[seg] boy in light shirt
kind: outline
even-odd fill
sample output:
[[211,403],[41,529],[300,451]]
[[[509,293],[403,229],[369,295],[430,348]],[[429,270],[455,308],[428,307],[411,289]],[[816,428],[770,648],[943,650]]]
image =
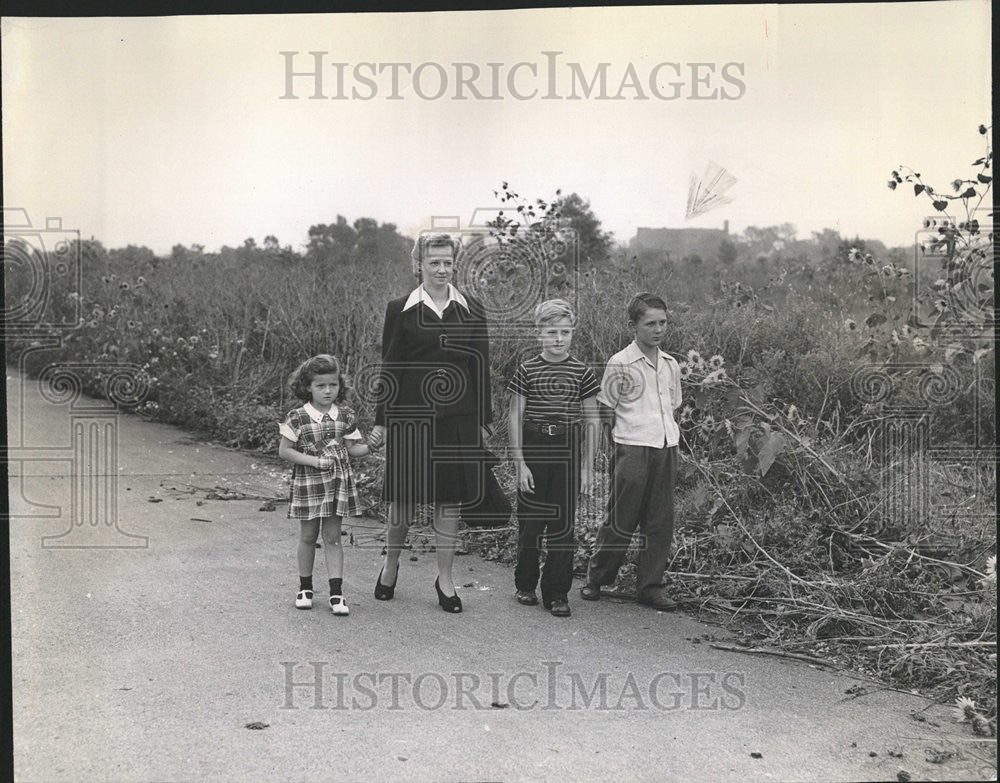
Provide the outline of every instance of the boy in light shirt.
[[679,430],[672,413],[682,404],[679,363],[660,348],[667,324],[666,305],[662,298],[646,291],[635,295],[626,309],[635,334],[634,341],[609,359],[597,398],[606,417],[613,417],[611,470],[612,482],[606,518],[598,533],[595,552],[591,557],[586,585],[580,590],[583,600],[598,601],[602,586],[614,584],[637,526],[641,534],[636,591],[637,602],[665,611],[677,607],[660,586],[667,566],[673,531],[674,489],[678,456]]

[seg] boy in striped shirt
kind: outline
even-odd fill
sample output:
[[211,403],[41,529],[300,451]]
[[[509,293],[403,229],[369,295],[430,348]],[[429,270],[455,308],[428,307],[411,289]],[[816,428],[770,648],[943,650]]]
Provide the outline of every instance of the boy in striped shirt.
[[[540,543],[544,535],[547,553],[540,584],[543,606],[557,617],[570,617],[568,594],[572,581],[575,544],[574,529],[577,495],[582,491],[590,495],[593,485],[593,465],[600,425],[597,395],[600,390],[594,371],[569,354],[576,318],[568,301],[553,298],[538,305],[534,315],[542,352],[520,364],[507,387],[510,394],[509,423],[511,452],[517,466],[519,538],[515,576],[516,600],[525,606],[539,603],[534,589],[539,582]],[[580,461],[581,439],[584,453]]]

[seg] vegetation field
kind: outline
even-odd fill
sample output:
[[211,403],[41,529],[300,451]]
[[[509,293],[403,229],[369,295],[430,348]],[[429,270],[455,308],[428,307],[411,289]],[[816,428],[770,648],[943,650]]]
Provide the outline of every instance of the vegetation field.
[[[616,243],[579,195],[529,201],[502,187],[497,196],[531,241],[563,225],[575,231],[579,261],[545,277],[544,295],[570,298],[580,315],[572,353],[598,368],[631,339],[623,310],[632,294],[645,289],[666,297],[671,322],[664,347],[682,363],[684,404],[679,412],[682,443],[675,549],[667,575],[674,593],[690,610],[736,625],[753,646],[852,667],[956,704],[957,715],[976,735],[993,736],[996,722],[996,441],[992,215],[988,214],[992,154],[988,148],[970,176],[936,192],[909,169],[893,172],[890,186],[928,202],[923,247],[891,249],[829,230],[799,239],[793,226],[757,227],[685,255]],[[53,274],[45,311],[75,327],[11,331],[5,341],[8,365],[109,397],[138,415],[180,425],[228,445],[275,454],[278,421],[293,404],[284,380],[297,363],[313,353],[331,352],[346,362],[363,428],[370,428],[385,303],[415,286],[408,255],[412,242],[389,224],[338,216],[332,224],[313,226],[301,250],[282,245],[273,237],[216,252],[178,246],[165,258],[139,246],[108,250],[92,239],[68,250],[79,257],[83,285]],[[496,318],[491,325],[491,369],[497,430],[494,448],[502,455],[507,439],[505,385],[519,360],[536,344],[529,330]],[[600,520],[607,478],[578,518],[578,569],[582,570]],[[514,534],[507,532],[469,535],[482,555],[508,561],[513,555]],[[379,459],[365,457],[357,466],[363,490],[374,504],[382,479]],[[4,266],[8,311],[31,283],[14,266]],[[36,250],[9,236],[5,256],[29,261]],[[490,285],[517,287],[517,260]],[[628,591],[635,576],[631,562],[621,573],[619,588]],[[58,366],[73,363],[74,378],[59,377]],[[500,469],[512,493],[509,465]]]

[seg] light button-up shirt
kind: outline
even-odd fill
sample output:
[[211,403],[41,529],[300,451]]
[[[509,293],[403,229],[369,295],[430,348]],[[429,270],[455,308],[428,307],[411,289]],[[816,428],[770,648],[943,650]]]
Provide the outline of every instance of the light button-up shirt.
[[674,358],[659,349],[656,366],[647,358],[633,340],[626,348],[612,356],[608,361],[597,397],[598,401],[614,411],[616,420],[611,434],[616,443],[654,447],[677,446],[680,434],[672,412],[680,406],[682,401],[679,365]]

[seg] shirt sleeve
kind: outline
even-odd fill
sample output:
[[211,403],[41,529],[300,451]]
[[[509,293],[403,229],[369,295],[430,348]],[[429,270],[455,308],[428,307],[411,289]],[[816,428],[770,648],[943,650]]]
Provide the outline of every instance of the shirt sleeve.
[[480,424],[490,429],[493,422],[492,395],[492,385],[490,376],[489,329],[485,308],[479,303],[476,304],[480,319],[479,328],[480,337],[478,341],[478,358],[480,363],[479,371],[474,378],[479,385],[479,408],[481,420]]
[[681,406],[682,402],[682,395],[680,373],[678,364],[674,364],[672,367],[673,373],[673,381],[671,398],[673,406],[675,410]]
[[580,396],[581,400],[586,399],[599,394],[601,388],[592,369],[585,366],[580,381]]
[[402,345],[401,313],[394,308],[392,301],[387,304],[384,320],[381,346],[382,360],[379,383],[380,391],[386,392],[378,395],[375,412],[375,425],[386,425],[386,403],[391,401],[386,397],[396,395],[399,388],[399,363],[403,357],[404,349]]
[[622,370],[621,366],[612,359],[608,363],[605,369],[600,386],[600,390],[597,396],[598,402],[612,409],[616,409],[621,394]]
[[279,434],[284,437],[293,442],[297,442],[299,434],[297,426],[294,426],[291,413],[289,413],[285,420],[278,425],[279,429]]
[[342,407],[340,410],[346,432],[342,437],[346,440],[359,440],[363,438],[361,433],[356,426],[356,415],[352,409],[347,407]]
[[514,374],[509,381],[507,387],[507,391],[514,393],[526,398],[529,396],[527,378],[527,374],[523,363],[519,364]]

